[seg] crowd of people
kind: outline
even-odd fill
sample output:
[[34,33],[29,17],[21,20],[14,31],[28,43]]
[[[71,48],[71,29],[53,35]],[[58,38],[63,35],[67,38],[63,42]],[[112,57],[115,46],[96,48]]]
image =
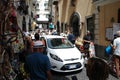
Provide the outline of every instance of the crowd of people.
[[[40,40],[40,36],[39,32],[36,32],[34,35],[34,39],[32,39],[29,35],[25,37],[26,41],[26,52],[27,56],[25,60],[25,71],[30,74],[29,75],[31,79],[32,80],[39,80],[37,79],[44,80],[52,80],[51,67],[50,62],[47,56],[43,54],[44,48],[44,41]],[[85,50],[88,50],[87,57],[88,59],[86,65],[86,69],[87,75],[89,79],[90,80],[106,80],[109,76],[109,68],[106,62],[103,60],[95,56],[95,49],[92,36],[90,33],[90,31],[87,31],[87,33],[83,38],[83,46]],[[114,62],[115,60],[116,70],[116,75],[118,79],[120,75],[119,70],[120,72],[119,68],[120,58],[120,31],[117,31],[116,36],[116,38],[111,42],[113,43],[112,46],[114,50],[114,54],[115,58]],[[70,42],[71,40],[71,43],[75,44],[75,41],[76,39],[72,32],[68,33],[70,34],[65,34],[68,36],[64,36],[69,39]],[[57,34],[56,32],[55,35]],[[51,35],[53,35],[52,33]],[[97,76],[94,76],[95,75]]]
[[[100,65],[98,68],[97,65],[98,65],[101,63],[97,63],[96,62],[96,59],[93,59],[96,57],[90,57],[91,56],[91,52],[90,47],[92,41],[91,37],[93,36],[91,36],[89,31],[88,30],[87,35],[85,35],[83,39],[85,43],[84,44],[84,49],[85,49],[89,50],[88,54],[89,56],[90,58],[88,60],[88,64],[87,65],[89,66],[87,72],[89,73],[87,73],[89,78],[95,78],[93,79],[89,79],[92,80],[106,80],[107,79],[108,75],[108,71],[103,74],[107,73],[105,74],[107,74],[106,77],[104,75],[102,75],[101,72],[107,71],[106,70],[100,70],[102,67],[102,64],[100,69]],[[113,63],[115,63],[115,77],[119,79],[120,75],[120,31],[116,31],[115,35],[114,33],[114,38],[111,42],[111,47],[112,51],[111,49],[110,54],[112,54],[114,59],[113,58]],[[106,79],[98,78],[96,77],[97,78],[93,77],[93,74],[98,75],[97,74],[97,72],[99,73],[99,77],[100,75],[101,74],[101,76],[104,76],[104,78],[106,78]],[[96,67],[101,71],[98,71],[96,72],[95,70],[96,73],[93,72],[92,74],[92,71],[90,71],[90,69],[94,71],[94,69],[96,70],[98,70],[94,68],[96,68]],[[103,68],[107,69],[105,66],[105,64]],[[91,65],[93,67],[91,68],[90,67]],[[93,63],[90,62],[94,61],[93,62]],[[96,66],[95,63],[97,64]],[[100,59],[99,60],[100,62]]]

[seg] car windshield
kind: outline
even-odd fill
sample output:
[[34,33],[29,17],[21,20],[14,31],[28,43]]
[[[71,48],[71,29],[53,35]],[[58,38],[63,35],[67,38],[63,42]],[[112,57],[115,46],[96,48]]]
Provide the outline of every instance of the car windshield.
[[74,47],[72,43],[70,43],[70,41],[68,39],[64,38],[49,38],[51,39],[47,39],[48,45],[49,48],[58,49],[71,48],[73,48]]

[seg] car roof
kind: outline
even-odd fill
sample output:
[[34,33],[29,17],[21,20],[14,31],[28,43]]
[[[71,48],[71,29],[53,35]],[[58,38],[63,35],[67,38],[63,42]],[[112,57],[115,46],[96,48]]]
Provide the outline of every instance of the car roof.
[[45,35],[41,37],[50,38],[65,38],[63,36],[55,35]]

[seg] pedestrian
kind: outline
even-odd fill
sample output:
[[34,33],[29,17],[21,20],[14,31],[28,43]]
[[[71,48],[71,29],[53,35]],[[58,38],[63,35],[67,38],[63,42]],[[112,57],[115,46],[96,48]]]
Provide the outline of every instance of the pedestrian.
[[113,55],[113,50],[114,52],[113,46],[113,42],[115,38],[116,40],[117,36],[115,33],[114,36],[112,40],[111,40],[109,45],[106,46],[105,50],[106,56],[110,57],[110,55]]
[[54,26],[52,22],[49,24],[49,28],[50,32],[52,32],[54,28]]
[[33,31],[31,34],[31,38],[33,42],[35,40],[34,33]]
[[27,54],[30,54],[32,51],[33,42],[30,36],[26,36],[25,38],[25,42]]
[[71,32],[73,31],[70,31],[67,37],[68,39],[71,43],[75,44],[75,37],[73,33]]
[[89,45],[92,40],[92,35],[90,31],[87,31],[86,35],[84,35],[83,40],[83,45],[85,49],[88,49],[89,47]]
[[84,35],[83,39],[87,41],[89,41],[93,40],[93,36],[89,30],[88,30],[86,34]]
[[52,30],[52,35],[57,35],[57,30],[55,29]]
[[111,46],[113,46],[113,43],[114,39],[118,38],[117,37],[117,34],[115,33],[112,40],[111,41]]
[[29,72],[30,78],[32,80],[51,80],[51,65],[48,57],[46,56],[48,55],[43,54],[44,49],[44,45],[42,41],[38,40],[39,38],[39,34],[37,33],[36,32],[35,37],[36,41],[34,42],[33,47],[33,53],[27,56],[26,59],[25,66],[25,70],[28,74]]
[[113,44],[114,53],[112,54],[114,54],[114,58],[116,69],[116,77],[119,78],[120,74],[119,70],[120,71],[119,67],[120,65],[120,31],[117,31],[116,33],[117,37],[118,38],[114,39]]
[[89,58],[87,62],[86,69],[86,73],[89,79],[90,80],[107,80],[107,79],[109,76],[109,68],[107,64],[104,60],[101,59],[96,57],[91,57],[93,58]]
[[90,44],[93,39],[92,40],[92,35],[90,31],[87,31],[86,35],[84,35],[83,40],[83,46],[85,53],[86,57],[89,58],[90,57],[89,50]]

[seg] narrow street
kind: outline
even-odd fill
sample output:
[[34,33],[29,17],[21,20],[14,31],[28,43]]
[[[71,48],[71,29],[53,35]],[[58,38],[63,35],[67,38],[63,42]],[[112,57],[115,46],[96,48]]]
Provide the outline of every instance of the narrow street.
[[[47,54],[47,55],[49,59],[48,59],[42,62],[44,63],[50,59],[51,63],[47,62],[49,63],[49,71],[51,70],[51,66],[52,64],[54,68],[58,67],[58,69],[63,70],[71,70],[71,71],[82,66],[83,70],[75,72],[67,73],[60,73],[52,71],[52,80],[89,80],[89,79],[86,74],[86,67],[84,67],[84,60],[83,55],[80,55],[82,51],[80,52],[77,48],[78,52],[72,49],[74,46],[69,47],[66,38],[70,41],[76,41],[79,43],[78,47],[79,49],[84,47],[85,52],[85,48],[84,43],[86,42],[89,44],[85,47],[88,47],[89,56],[91,56],[90,52],[92,53],[92,57],[98,57],[102,59],[108,60],[108,55],[106,55],[106,47],[111,44],[111,40],[113,45],[113,46],[110,48],[115,47],[115,48],[114,52],[120,56],[120,52],[119,52],[115,52],[118,49],[118,51],[120,50],[120,39],[118,40],[119,44],[119,48],[117,48],[116,47],[117,43],[114,39],[114,35],[119,31],[120,31],[120,0],[0,0],[0,55],[0,80],[28,80],[29,76],[26,73],[24,69],[24,64],[26,60],[26,56],[32,52],[34,52],[33,47],[35,48],[37,46],[34,44],[30,44],[36,41],[35,37],[34,35],[38,32],[40,40],[44,43],[38,48],[43,48],[43,45],[45,48],[43,49],[45,49],[43,53]],[[63,38],[56,40],[58,39],[51,39],[47,40],[46,35],[57,35],[60,37],[62,36]],[[120,75],[119,77],[118,75],[118,79],[110,73],[108,79],[106,80],[120,80]],[[40,65],[36,67],[39,69],[42,65],[46,70],[40,69],[42,70],[46,73],[48,70],[44,66],[45,65],[40,64]],[[74,39],[68,39],[68,37],[71,32],[73,38],[74,35]],[[29,58],[33,60],[30,61],[37,60],[34,63],[38,61],[36,56],[35,58]],[[85,40],[84,36],[86,36],[88,32],[90,33]],[[116,65],[115,66],[116,70],[120,67]],[[36,72],[38,71],[42,75],[42,71],[36,70]],[[44,78],[48,78],[45,73]],[[40,57],[38,59],[45,60]],[[80,53],[80,54],[75,55],[75,53]],[[62,44],[62,42],[66,44],[68,45],[66,45]],[[54,45],[51,47],[52,42]],[[38,77],[36,78],[32,77],[35,79],[40,78]],[[117,63],[120,65],[120,61]],[[110,58],[112,64],[113,59],[111,60]],[[69,63],[67,63],[63,62],[65,61]],[[33,62],[28,62],[28,63],[32,63]],[[107,61],[108,65],[110,64]],[[120,37],[120,33],[119,36],[116,37]],[[73,44],[77,44],[76,42]],[[50,46],[48,45],[46,44],[50,44]],[[37,64],[37,65],[41,62],[35,64]],[[105,65],[103,69],[105,69]],[[47,76],[49,75],[51,74],[47,74]],[[59,43],[61,44],[56,44]],[[67,49],[70,48],[69,50]],[[33,69],[28,69],[31,70]],[[104,71],[106,70],[101,70]],[[94,71],[89,71],[92,72]],[[118,72],[120,71],[115,71]],[[100,74],[99,72],[98,75]]]
[[[53,80],[89,80],[86,74],[86,68],[85,68],[81,71],[70,73],[60,73],[52,72],[53,78]],[[109,76],[108,80],[120,80],[116,78],[113,76],[113,75],[109,74]],[[74,79],[72,78],[74,75]],[[75,79],[76,76],[77,79]]]

